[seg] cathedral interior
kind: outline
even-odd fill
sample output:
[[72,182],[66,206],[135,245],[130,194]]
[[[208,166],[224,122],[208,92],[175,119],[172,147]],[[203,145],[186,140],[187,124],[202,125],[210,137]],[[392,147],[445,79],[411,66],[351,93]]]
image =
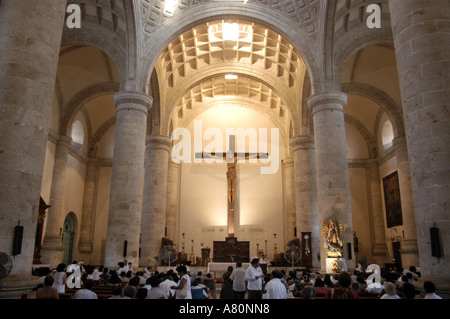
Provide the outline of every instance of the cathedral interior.
[[[155,264],[166,239],[194,265],[204,265],[204,249],[211,249],[210,261],[233,261],[237,255],[215,252],[214,244],[231,238],[246,244],[247,257],[265,255],[275,264],[295,239],[303,255],[298,264],[328,272],[327,258],[343,257],[350,271],[360,263],[420,268],[423,278],[435,281],[442,293],[450,294],[449,259],[449,114],[450,8],[447,1],[395,0],[68,0],[44,0],[30,6],[27,0],[0,0],[0,251],[13,261],[6,277],[0,280],[0,298],[22,293],[35,285],[30,269],[39,264],[55,267],[60,263],[70,264],[73,260],[114,268],[124,258],[143,268]],[[196,152],[226,153],[230,144],[226,130],[239,128],[246,133],[237,143],[244,153],[268,152],[270,160],[244,158],[233,167],[233,179],[226,161],[197,160]],[[269,166],[275,168],[268,174],[260,173]]]

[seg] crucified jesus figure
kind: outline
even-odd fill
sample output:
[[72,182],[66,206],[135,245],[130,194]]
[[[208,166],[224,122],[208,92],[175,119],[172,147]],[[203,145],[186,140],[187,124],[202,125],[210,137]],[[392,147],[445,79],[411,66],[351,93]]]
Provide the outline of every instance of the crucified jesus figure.
[[228,186],[228,195],[229,207],[231,211],[234,211],[235,195],[235,182],[237,178],[236,167],[237,162],[237,158],[236,156],[233,163],[227,163],[228,170],[226,176],[227,174]]
[[225,153],[196,153],[195,156],[197,158],[215,158],[219,159],[222,158],[226,160],[228,169],[226,174],[227,178],[228,192],[228,229],[229,237],[234,237],[234,219],[236,183],[237,177],[237,173],[236,168],[238,160],[244,160],[252,158],[268,158],[268,153],[248,153],[244,152],[240,153],[235,152],[236,140],[235,142],[236,136],[230,134],[229,139],[230,150]]

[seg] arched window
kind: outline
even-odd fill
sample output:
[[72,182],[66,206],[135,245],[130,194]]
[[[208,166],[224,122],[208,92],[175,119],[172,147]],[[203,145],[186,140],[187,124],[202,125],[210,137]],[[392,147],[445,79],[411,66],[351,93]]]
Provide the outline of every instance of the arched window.
[[394,138],[394,132],[392,123],[388,120],[386,121],[385,121],[382,127],[382,143],[385,148],[387,148],[391,146]]
[[72,140],[73,144],[77,149],[81,149],[84,143],[84,131],[83,126],[81,122],[77,120],[72,126]]

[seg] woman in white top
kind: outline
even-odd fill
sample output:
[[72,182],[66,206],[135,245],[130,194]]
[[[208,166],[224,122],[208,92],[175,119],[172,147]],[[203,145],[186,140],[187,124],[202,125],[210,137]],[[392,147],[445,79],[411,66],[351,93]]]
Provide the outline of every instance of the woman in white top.
[[[180,279],[177,286],[173,286],[169,288],[176,290],[175,297],[175,299],[192,299],[191,286],[191,280],[188,274],[187,275],[187,270],[186,266],[181,265],[176,268],[176,272],[177,271],[180,278]],[[179,291],[183,289],[185,288],[187,293],[185,298],[181,298],[179,295]]]
[[64,263],[62,263],[57,266],[56,271],[53,275],[54,281],[53,285],[52,286],[58,289],[58,293],[65,293],[66,274],[65,270],[66,266]]

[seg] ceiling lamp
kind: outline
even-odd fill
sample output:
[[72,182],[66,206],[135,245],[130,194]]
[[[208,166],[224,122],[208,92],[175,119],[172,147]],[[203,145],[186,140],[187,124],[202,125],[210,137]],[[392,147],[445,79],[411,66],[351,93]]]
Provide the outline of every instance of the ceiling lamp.
[[226,40],[233,41],[238,41],[240,32],[239,29],[239,25],[236,23],[231,23],[233,24],[227,23],[223,23],[223,27],[222,25],[223,31],[223,40],[228,41]]
[[243,25],[235,22],[234,23],[224,22],[220,24],[210,25],[209,28],[209,38],[211,43],[218,42],[226,41],[239,42],[248,42],[248,43],[252,42],[252,36],[253,30],[252,26],[247,25]]
[[178,2],[178,0],[166,0],[164,6],[164,12],[170,15],[172,15],[174,12],[177,6]]
[[238,76],[233,74],[227,74],[226,76],[225,74],[225,79],[228,80],[237,80],[238,78]]

